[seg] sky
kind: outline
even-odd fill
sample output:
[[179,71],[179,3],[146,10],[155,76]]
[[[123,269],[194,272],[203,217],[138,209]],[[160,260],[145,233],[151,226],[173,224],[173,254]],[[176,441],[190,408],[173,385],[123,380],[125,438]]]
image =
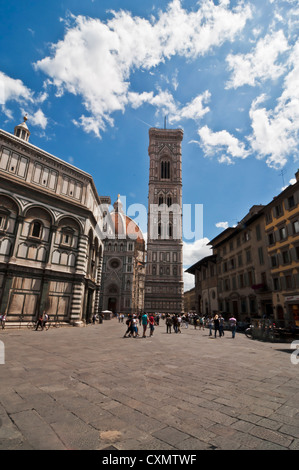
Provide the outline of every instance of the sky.
[[[46,2],[38,0],[8,2],[0,0],[1,33],[0,38],[0,128],[11,133],[27,113],[31,143],[91,174],[100,195],[110,196],[113,204],[119,193],[127,210],[141,204],[147,207],[149,168],[148,132],[151,127],[165,128],[174,129],[183,128],[182,163],[184,221],[191,217],[191,226],[183,232],[184,270],[211,252],[209,242],[226,228],[237,224],[254,204],[267,204],[288,185],[293,183],[298,167],[299,93],[299,6],[297,0],[206,0],[197,2],[188,0],[66,0]],[[184,273],[185,291],[194,286],[194,276]],[[136,212],[137,221],[146,237],[146,220],[139,220]]]

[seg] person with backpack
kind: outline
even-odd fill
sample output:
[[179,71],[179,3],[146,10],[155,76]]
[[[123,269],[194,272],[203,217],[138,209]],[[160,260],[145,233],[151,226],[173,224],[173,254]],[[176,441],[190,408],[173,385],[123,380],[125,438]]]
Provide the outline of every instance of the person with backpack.
[[166,325],[167,333],[171,333],[171,330],[173,323],[172,317],[169,315],[167,315],[166,318]]
[[[128,319],[126,320],[127,330],[125,333],[124,338],[131,337],[133,333],[133,324],[131,315],[128,315]],[[127,336],[128,335],[130,336]]]

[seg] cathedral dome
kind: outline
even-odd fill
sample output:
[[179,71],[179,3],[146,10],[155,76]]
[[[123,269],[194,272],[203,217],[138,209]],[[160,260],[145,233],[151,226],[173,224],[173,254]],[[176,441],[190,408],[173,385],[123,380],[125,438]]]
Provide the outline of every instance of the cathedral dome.
[[112,230],[116,238],[123,239],[127,238],[140,243],[144,244],[144,238],[141,230],[139,227],[131,218],[124,214],[122,207],[122,204],[120,200],[120,196],[118,194],[118,200],[113,204],[114,210],[110,214],[110,220],[113,225]]

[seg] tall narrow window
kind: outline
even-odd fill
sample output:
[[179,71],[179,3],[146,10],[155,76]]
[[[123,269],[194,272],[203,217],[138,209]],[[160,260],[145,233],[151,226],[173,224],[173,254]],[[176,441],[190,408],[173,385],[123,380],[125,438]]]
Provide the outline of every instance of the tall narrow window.
[[36,238],[40,238],[41,234],[41,230],[42,226],[40,222],[37,221],[33,223],[32,227],[31,236]]
[[170,179],[170,162],[164,161],[162,161],[161,164],[161,179]]

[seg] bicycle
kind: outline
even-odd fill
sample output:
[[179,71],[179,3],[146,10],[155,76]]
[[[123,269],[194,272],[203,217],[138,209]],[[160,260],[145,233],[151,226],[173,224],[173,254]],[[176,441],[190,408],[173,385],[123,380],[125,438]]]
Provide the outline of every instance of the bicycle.
[[250,325],[249,327],[245,329],[245,334],[247,338],[253,339],[253,325]]
[[[55,328],[59,328],[60,326],[60,322],[57,315],[56,317],[55,315],[55,318],[53,322],[49,323],[49,327],[50,326]],[[49,320],[47,321],[49,322]]]

